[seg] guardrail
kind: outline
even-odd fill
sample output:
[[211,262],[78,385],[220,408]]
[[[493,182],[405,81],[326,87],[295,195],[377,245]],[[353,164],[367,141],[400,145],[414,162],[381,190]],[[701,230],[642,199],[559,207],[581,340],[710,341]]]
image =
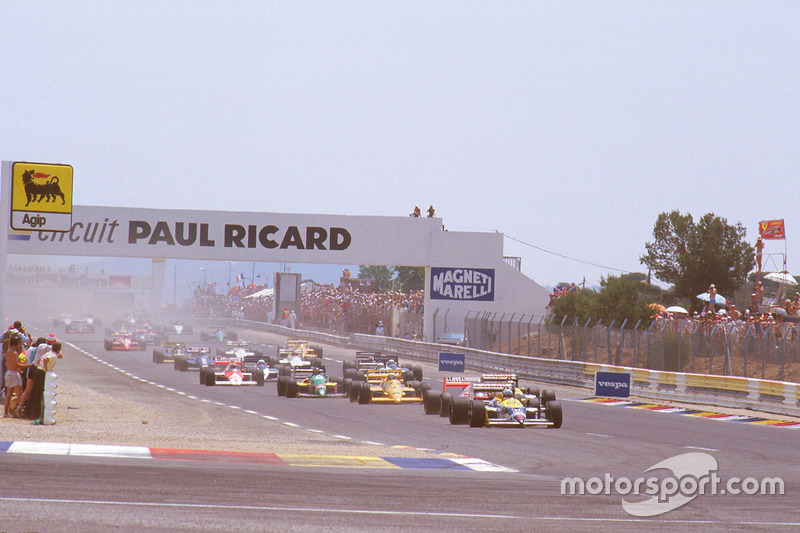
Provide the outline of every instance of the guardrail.
[[344,337],[318,332],[293,329],[276,325],[239,319],[206,321],[294,337],[300,336],[309,340],[350,348],[380,351],[400,357],[436,364],[439,352],[457,352],[465,355],[467,369],[478,372],[514,372],[523,379],[594,389],[594,375],[599,371],[626,372],[631,373],[631,393],[648,399],[662,401],[669,400],[732,408],[749,409],[783,415],[800,416],[800,385],[794,383],[737,377],[652,370],[619,366],[503,354],[481,350],[387,337],[360,334]]

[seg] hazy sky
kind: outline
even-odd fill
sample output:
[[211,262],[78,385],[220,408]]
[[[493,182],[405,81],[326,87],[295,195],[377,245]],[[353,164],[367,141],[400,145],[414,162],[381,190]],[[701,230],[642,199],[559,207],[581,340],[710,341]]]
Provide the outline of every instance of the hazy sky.
[[[522,271],[544,286],[563,281],[597,283],[602,275],[645,270],[639,261],[659,213],[676,209],[699,218],[708,211],[745,226],[752,244],[759,219],[786,219],[789,272],[800,275],[800,210],[797,189],[800,158],[800,5],[796,2],[532,2],[457,2],[79,1],[5,1],[0,4],[0,53],[4,74],[0,83],[0,159],[73,164],[76,204],[162,208],[407,216],[416,203],[424,210],[432,203],[448,230],[497,231],[535,247],[506,238],[505,255],[522,256]],[[784,252],[784,241],[771,241],[764,252]]]

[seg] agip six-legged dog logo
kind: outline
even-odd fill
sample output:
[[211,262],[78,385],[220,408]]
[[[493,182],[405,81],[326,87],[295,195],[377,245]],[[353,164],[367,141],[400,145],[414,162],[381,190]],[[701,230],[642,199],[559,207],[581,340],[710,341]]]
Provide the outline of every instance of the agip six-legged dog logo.
[[56,201],[56,199],[60,197],[63,206],[66,203],[64,194],[59,185],[59,177],[40,172],[37,172],[33,169],[23,171],[22,180],[27,201],[26,207],[32,202],[36,203]]

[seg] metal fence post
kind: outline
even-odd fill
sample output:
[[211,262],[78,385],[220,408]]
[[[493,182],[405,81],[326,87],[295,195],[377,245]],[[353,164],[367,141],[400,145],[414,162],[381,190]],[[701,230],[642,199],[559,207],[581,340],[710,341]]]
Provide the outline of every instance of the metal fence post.
[[649,368],[650,364],[651,344],[652,330],[655,325],[655,321],[653,321],[648,328],[647,333],[647,353],[646,366],[643,368]]
[[752,324],[750,324],[747,329],[744,336],[744,359],[743,376],[748,378],[747,368],[748,350],[749,340],[750,335],[751,337],[751,332],[754,328]]
[[542,321],[546,318],[545,317],[544,315],[540,320],[537,325],[537,343],[538,341],[537,357],[541,357],[542,356],[541,349],[541,341],[542,337],[541,330]]
[[624,347],[624,342],[625,336],[624,329],[627,323],[628,319],[626,317],[620,327],[620,341],[616,364],[618,366],[622,366],[622,355]]
[[[437,338],[436,333],[436,318],[439,311],[437,308],[433,315],[433,336],[434,340]],[[423,336],[424,338],[424,334],[423,332]]]
[[564,341],[564,323],[567,317],[565,314],[560,324],[560,336],[558,342],[558,348],[559,354],[563,344],[564,350],[564,359],[566,359],[566,344]]
[[786,348],[785,344],[788,331],[788,327],[782,336],[780,348],[781,352],[781,364],[780,377],[780,381],[784,381],[785,377],[785,356]]
[[517,336],[517,344],[518,348],[517,351],[517,355],[522,355],[521,344],[521,323],[524,318],[524,313],[523,313],[518,323]]
[[692,343],[691,366],[691,372],[694,373],[695,371],[696,336],[702,325],[698,322],[695,327],[692,333]]
[[682,371],[681,342],[682,331],[686,325],[687,321],[681,319],[681,324],[678,330],[678,364],[677,371],[680,372]]
[[535,316],[536,315],[532,315],[527,325],[527,356],[530,357],[531,335],[531,323]]
[[709,369],[708,373],[712,375],[713,352],[713,347],[714,335],[717,329],[718,329],[718,325],[714,325],[711,332],[709,342]]
[[610,334],[616,320],[617,319],[612,319],[611,323],[610,324],[607,329],[607,345],[608,363],[609,365],[613,364],[612,359]]
[[[495,312],[492,316],[490,320],[489,337],[490,344],[489,351],[494,351],[494,343],[497,335],[496,334],[494,326],[496,325],[494,323],[497,312]],[[502,319],[503,314],[500,319]]]
[[583,359],[585,362],[587,358],[586,349],[588,345],[587,329],[592,319],[593,318],[589,317],[586,322],[583,329],[585,330],[583,331],[584,337],[584,346],[582,351]]
[[[516,314],[516,312],[514,312],[511,316],[508,322],[508,346],[507,353],[511,354],[513,353],[511,343],[511,324]],[[502,322],[501,321],[500,332],[501,330],[501,334],[500,336],[502,340]],[[502,345],[502,341],[501,342],[501,347]]]
[[598,319],[597,323],[594,327],[594,362],[597,363],[598,357],[597,335],[597,331],[598,327],[602,324],[602,319]]
[[633,358],[633,367],[636,368],[637,357],[638,353],[638,342],[639,334],[638,329],[640,326],[642,321],[643,320],[639,319],[636,324],[634,328],[634,335]]

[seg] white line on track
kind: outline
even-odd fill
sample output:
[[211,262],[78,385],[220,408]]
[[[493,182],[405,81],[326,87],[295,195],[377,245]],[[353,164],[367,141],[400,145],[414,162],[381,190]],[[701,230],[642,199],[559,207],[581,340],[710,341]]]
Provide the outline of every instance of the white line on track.
[[586,435],[594,436],[598,437],[607,438],[613,438],[613,436],[604,434],[594,433],[587,432]]
[[684,448],[691,449],[701,450],[706,451],[718,452],[721,450],[717,449],[705,447],[693,446],[686,445],[688,446],[684,446]]
[[[647,524],[646,529],[651,523],[668,526],[711,525],[741,526],[774,528],[779,527],[800,527],[800,522],[716,520],[694,520],[638,518],[576,517],[537,515],[524,516],[508,514],[414,511],[403,510],[403,515],[424,516],[433,516],[447,518],[466,518],[508,520],[539,520],[557,522],[642,524]],[[21,498],[0,497],[0,501],[17,502],[30,502],[73,505],[77,504],[128,507],[208,509],[209,503],[122,502],[124,501]],[[384,509],[357,509],[323,508],[233,505],[226,504],[226,509],[239,510],[310,513],[378,515],[396,516],[399,511]]]

